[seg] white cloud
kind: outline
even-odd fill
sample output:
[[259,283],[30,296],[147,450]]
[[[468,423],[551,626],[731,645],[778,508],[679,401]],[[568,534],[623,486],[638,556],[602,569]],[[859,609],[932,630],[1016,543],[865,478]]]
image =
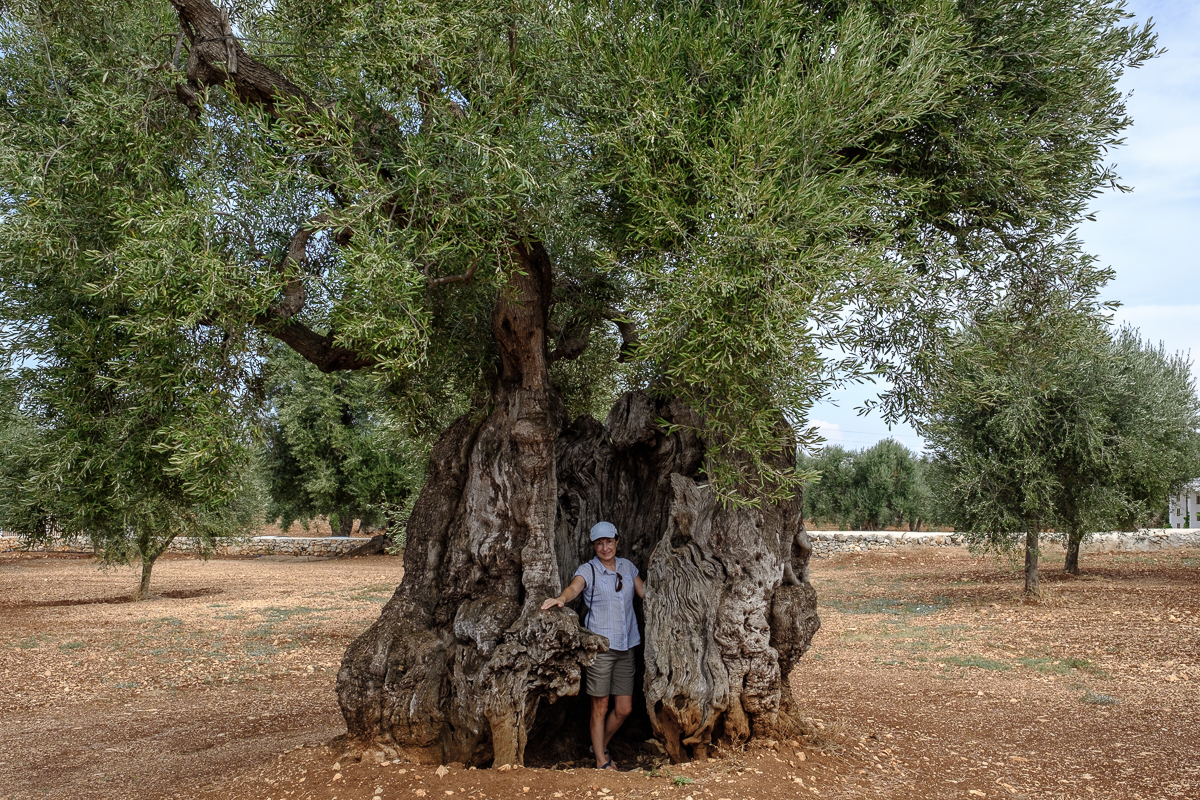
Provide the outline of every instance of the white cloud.
[[828,442],[839,442],[843,441],[843,435],[839,424],[822,420],[810,420],[810,426],[817,428],[822,437]]

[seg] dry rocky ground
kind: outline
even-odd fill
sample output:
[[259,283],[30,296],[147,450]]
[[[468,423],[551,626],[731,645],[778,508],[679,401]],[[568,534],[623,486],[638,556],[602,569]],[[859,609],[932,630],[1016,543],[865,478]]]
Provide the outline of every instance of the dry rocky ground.
[[950,548],[906,548],[813,560],[812,574],[822,605],[823,629],[792,679],[799,706],[812,721],[812,736],[723,753],[707,763],[672,766],[650,756],[634,742],[613,744],[622,774],[587,769],[582,762],[511,770],[464,770],[349,758],[335,738],[343,731],[332,688],[337,664],[349,639],[372,621],[402,575],[401,559],[383,556],[340,561],[275,557],[208,561],[167,556],[155,570],[156,599],[124,603],[137,578],[128,570],[100,571],[84,556],[4,553],[0,563],[0,798],[253,798],[257,800],[477,800],[531,798],[647,798],[651,800],[766,800],[770,798],[1200,798],[1200,550],[1084,556],[1082,578],[1060,577],[1055,555],[1047,554],[1042,603],[1021,603],[1019,576],[1008,563]]

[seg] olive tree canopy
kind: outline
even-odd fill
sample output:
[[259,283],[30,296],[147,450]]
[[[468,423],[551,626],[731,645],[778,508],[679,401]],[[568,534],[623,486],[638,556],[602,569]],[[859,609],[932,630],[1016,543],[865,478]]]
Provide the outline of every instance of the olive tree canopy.
[[1108,330],[1095,319],[1071,320],[1069,313],[1048,313],[1033,324],[999,325],[997,317],[984,319],[963,334],[952,378],[934,393],[936,410],[922,427],[934,456],[941,511],[977,546],[1004,551],[1023,543],[1026,551],[1025,591],[1037,595],[1040,534],[1053,529],[1067,545],[1065,571],[1078,575],[1080,544],[1091,532],[1144,527],[1159,517],[1168,494],[1200,474],[1200,407],[1188,358],[1142,342],[1133,329]]
[[[875,371],[892,379],[887,412],[904,415],[958,322],[1013,283],[1032,243],[1060,242],[1063,258],[1039,260],[1035,276],[1049,284],[1102,281],[1105,273],[1079,261],[1066,234],[1092,195],[1116,179],[1104,156],[1128,123],[1116,78],[1152,54],[1155,39],[1113,0],[817,2],[811,0],[383,3],[276,0],[221,8],[207,0],[117,4],[28,0],[4,5],[0,45],[0,269],[7,319],[37,327],[37,282],[84,260],[95,274],[78,292],[120,303],[135,362],[164,328],[211,332],[221,358],[253,360],[262,337],[275,337],[324,371],[376,368],[405,386],[414,408],[465,400],[438,443],[408,527],[407,575],[378,622],[348,649],[337,685],[351,735],[392,744],[437,761],[516,763],[555,726],[548,703],[579,691],[579,665],[607,645],[567,612],[538,610],[587,553],[586,529],[606,517],[622,530],[622,552],[646,574],[644,704],[650,722],[676,760],[703,754],[712,742],[788,731],[793,722],[787,677],[817,627],[794,459],[796,440],[813,442],[805,411],[837,379]],[[565,414],[625,387],[605,423]]]

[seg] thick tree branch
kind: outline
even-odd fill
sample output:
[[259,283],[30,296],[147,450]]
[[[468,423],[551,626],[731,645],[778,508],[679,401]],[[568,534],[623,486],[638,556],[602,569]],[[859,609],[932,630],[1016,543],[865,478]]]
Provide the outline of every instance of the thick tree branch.
[[467,271],[461,274],[441,277],[428,281],[428,286],[433,288],[452,283],[467,283],[472,279],[477,269],[480,260],[477,256],[472,262]]
[[[192,118],[198,118],[201,112],[200,99],[204,90],[215,85],[229,87],[242,102],[260,107],[276,116],[280,104],[294,104],[312,116],[326,110],[285,76],[248,54],[233,32],[227,13],[208,0],[170,0],[179,15],[181,29],[191,44],[185,68],[188,82],[177,85],[176,96],[189,107]],[[329,220],[320,215],[294,234],[279,268],[285,276],[282,301],[256,320],[258,326],[290,347],[325,372],[366,367],[375,363],[374,359],[333,344],[333,331],[323,336],[294,319],[305,304],[303,278],[298,275],[287,276],[291,264],[302,264],[306,259],[305,248],[314,232],[313,227]],[[431,280],[430,287],[471,280],[478,266],[476,261],[465,273]],[[349,240],[350,231],[346,229],[334,236],[341,245]],[[462,113],[457,104],[451,103],[451,113]]]
[[356,370],[375,365],[376,361],[372,357],[362,355],[351,349],[335,344],[335,331],[322,335],[312,330],[298,320],[279,318],[273,310],[256,318],[256,325],[270,335],[279,340],[325,373],[347,370]]
[[581,356],[588,346],[592,329],[591,325],[577,325],[570,328],[561,336],[557,345],[548,357],[548,362],[553,363],[560,360],[574,360]]
[[307,262],[307,244],[320,227],[331,219],[328,214],[322,213],[317,215],[297,229],[290,240],[288,248],[278,267],[280,274],[284,279],[283,300],[273,308],[272,312],[276,319],[286,320],[303,310],[306,299],[303,279],[302,268]]
[[604,314],[605,318],[612,322],[617,328],[621,336],[622,341],[619,351],[618,362],[623,363],[634,354],[639,342],[635,326],[618,309],[606,308]]
[[194,113],[198,113],[195,99],[201,89],[212,86],[231,85],[236,95],[244,102],[260,106],[274,114],[278,102],[297,101],[310,113],[317,113],[322,109],[299,87],[284,76],[247,54],[233,33],[226,13],[207,0],[170,0],[180,18],[181,27],[191,44],[186,65],[187,88],[177,88],[180,99],[192,106]]

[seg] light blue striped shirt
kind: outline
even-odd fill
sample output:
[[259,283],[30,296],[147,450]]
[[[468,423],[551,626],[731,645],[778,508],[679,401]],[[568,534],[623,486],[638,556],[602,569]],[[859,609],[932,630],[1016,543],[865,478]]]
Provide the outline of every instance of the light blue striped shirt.
[[[615,559],[616,571],[606,569],[596,556],[578,568],[574,575],[583,577],[587,585],[583,592],[584,601],[589,610],[585,623],[587,630],[608,637],[611,650],[621,651],[630,649],[641,643],[633,606],[634,580],[640,572],[632,562],[622,558]],[[622,580],[622,591],[618,594],[616,590],[618,572]]]

